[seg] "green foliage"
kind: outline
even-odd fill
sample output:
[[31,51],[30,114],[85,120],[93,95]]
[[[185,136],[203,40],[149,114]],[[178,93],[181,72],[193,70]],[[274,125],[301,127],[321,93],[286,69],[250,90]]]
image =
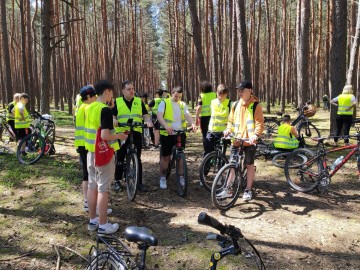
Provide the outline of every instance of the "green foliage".
[[55,122],[56,126],[63,126],[74,125],[73,116],[68,114],[68,113],[69,112],[65,111],[52,110],[51,113]]

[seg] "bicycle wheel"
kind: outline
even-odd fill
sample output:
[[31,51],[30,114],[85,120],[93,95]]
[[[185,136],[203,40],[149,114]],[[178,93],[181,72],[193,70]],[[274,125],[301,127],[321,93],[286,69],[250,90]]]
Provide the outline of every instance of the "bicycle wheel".
[[145,148],[148,148],[149,147],[151,142],[151,138],[149,128],[143,128],[143,144]]
[[136,153],[131,153],[126,156],[126,173],[125,177],[127,190],[128,200],[132,201],[135,199],[137,191],[137,187],[139,179],[139,166],[138,159],[136,155]]
[[315,189],[318,185],[318,180],[320,176],[323,169],[323,165],[320,157],[317,157],[313,151],[304,148],[300,148],[289,154],[289,155],[285,163],[285,174],[288,184],[294,189],[301,192],[309,192]]
[[316,137],[320,137],[320,131],[311,123],[304,122],[300,124],[298,128],[298,132],[299,136],[304,138],[304,142],[307,147],[313,147],[318,145],[320,143],[317,141],[312,140],[312,138]]
[[92,258],[86,269],[89,270],[96,270],[100,269],[109,270],[124,270],[128,269],[125,262],[120,258],[119,258],[112,253],[108,251],[103,252],[99,254]]
[[287,158],[290,153],[291,152],[282,152],[284,153],[280,153],[276,155],[272,158],[272,162],[276,167],[283,168],[285,167],[285,163]]
[[240,252],[239,256],[242,258],[240,260],[242,264],[238,264],[241,265],[241,269],[266,269],[264,264],[261,258],[259,253],[252,243],[247,239],[243,237],[238,240],[238,243],[240,247]]
[[[176,178],[177,188],[177,192],[179,195],[179,196],[183,197],[186,195],[188,187],[188,178],[187,165],[185,155],[183,152],[181,152],[177,154],[176,159]],[[182,170],[180,167],[180,163],[182,163]]]
[[228,160],[226,156],[221,154],[217,151],[215,151],[208,153],[203,159],[201,165],[200,163],[200,168],[199,172],[200,180],[204,188],[209,192],[211,192],[212,185],[214,180],[217,173],[221,168],[223,166],[227,163],[228,163]]
[[45,145],[46,145],[45,141],[43,137],[37,133],[33,133],[28,135],[22,139],[17,148],[17,157],[20,163],[28,165],[36,163],[43,155],[45,151]]
[[269,118],[266,118],[264,121],[264,131],[261,137],[266,140],[272,139],[276,136],[278,131],[278,126],[279,128],[280,124],[276,119]]
[[241,167],[240,170],[236,170],[235,164],[229,163],[222,167],[217,174],[213,183],[211,192],[211,196],[214,206],[220,210],[227,210],[233,206],[238,198],[240,193],[240,189],[244,184],[243,177],[243,173],[239,175],[239,171],[243,171]]
[[50,144],[54,144],[55,140],[55,124],[50,122],[46,125],[45,129],[46,135],[46,139],[47,139],[52,143]]

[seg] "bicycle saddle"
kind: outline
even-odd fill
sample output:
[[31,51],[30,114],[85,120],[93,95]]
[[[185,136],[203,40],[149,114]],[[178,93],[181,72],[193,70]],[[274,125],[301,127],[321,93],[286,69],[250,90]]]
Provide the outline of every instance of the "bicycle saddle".
[[125,229],[125,239],[130,242],[143,242],[150,246],[157,246],[158,242],[157,238],[154,236],[151,230],[145,227],[130,226]]

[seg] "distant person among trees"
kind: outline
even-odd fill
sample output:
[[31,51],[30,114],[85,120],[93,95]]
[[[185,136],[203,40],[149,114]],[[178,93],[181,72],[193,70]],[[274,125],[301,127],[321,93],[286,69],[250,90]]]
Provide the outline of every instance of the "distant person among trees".
[[205,148],[206,140],[210,119],[211,112],[210,108],[211,104],[211,101],[217,97],[216,93],[212,91],[212,85],[207,81],[204,81],[200,82],[200,91],[201,91],[200,95],[198,99],[196,110],[196,115],[195,117],[197,126],[199,123],[200,125],[200,129],[201,129],[204,152],[206,152]]
[[273,144],[275,148],[288,150],[291,149],[295,149],[299,147],[299,142],[298,138],[299,136],[295,126],[291,126],[291,120],[290,115],[284,115],[283,118],[282,123],[278,128],[278,133],[275,139]]
[[[349,132],[351,127],[353,116],[356,111],[356,105],[357,101],[353,93],[352,85],[345,85],[341,94],[330,101],[331,104],[338,107],[337,111],[336,122],[336,132],[334,140],[337,145],[342,129],[343,129],[343,135],[345,136],[349,135]],[[344,138],[345,145],[349,145],[349,138]]]
[[76,115],[75,132],[75,141],[74,143],[78,153],[79,153],[83,172],[83,178],[82,187],[84,198],[84,202],[83,209],[86,213],[89,211],[87,199],[88,181],[87,158],[87,154],[88,152],[85,147],[85,110],[88,105],[92,103],[97,99],[96,95],[96,91],[92,85],[89,85],[82,87],[79,94],[83,103],[77,111]]
[[[31,119],[26,107],[27,102],[28,104],[29,98],[28,94],[24,93],[23,92],[20,96],[19,102],[16,105],[14,109],[15,125],[15,129],[18,142],[19,143],[28,133],[28,128],[30,127]],[[26,145],[27,144],[23,144],[23,149],[21,149],[21,154],[26,155],[25,149]]]
[[215,146],[215,142],[219,140],[223,137],[223,132],[226,128],[231,107],[231,101],[227,98],[228,94],[228,88],[224,84],[220,84],[217,88],[217,93],[216,91],[217,98],[211,100],[210,109],[211,112],[210,119],[204,145],[205,145],[205,151],[204,156],[209,153],[213,151]]
[[[166,99],[160,103],[158,110],[157,118],[161,126],[165,130],[160,130],[161,151],[160,170],[160,189],[167,189],[166,173],[170,159],[171,152],[174,145],[175,145],[176,135],[173,134],[173,130],[186,130],[186,122],[190,124],[195,132],[196,130],[196,126],[192,119],[190,115],[187,107],[185,103],[181,101],[183,91],[180,86],[175,86],[172,91],[171,97]],[[181,141],[182,146],[185,147],[186,135],[183,135]],[[185,183],[183,176],[180,176],[180,183]]]
[[329,104],[329,98],[326,94],[322,97],[323,103],[323,108],[324,110],[328,110],[330,109]]
[[[111,234],[116,232],[120,226],[116,223],[112,224],[107,221],[107,215],[113,211],[108,208],[108,203],[109,189],[114,176],[115,166],[115,160],[113,152],[119,149],[118,140],[123,140],[127,138],[127,135],[123,133],[116,134],[114,129],[112,111],[106,104],[111,102],[113,98],[113,92],[114,88],[113,84],[105,80],[103,80],[96,83],[94,87],[97,95],[97,100],[85,107],[85,147],[88,152],[87,157],[88,179],[88,185],[87,198],[90,220],[88,224],[88,230],[93,231],[98,229],[98,234]],[[106,164],[97,166],[95,156],[97,147],[95,142],[99,139],[103,141],[101,145],[108,144],[109,148],[114,150],[109,153],[112,154]],[[99,216],[97,218],[97,206]],[[100,139],[98,136],[100,131]]]
[[6,120],[9,124],[11,127],[14,133],[16,133],[15,126],[15,107],[18,102],[19,102],[21,94],[19,93],[15,93],[13,97],[13,101],[8,104],[6,108]]
[[149,107],[152,108],[152,121],[154,125],[153,131],[154,135],[154,147],[151,149],[154,150],[158,148],[159,148],[160,138],[160,132],[159,134],[160,125],[157,120],[157,118],[158,108],[161,101],[165,99],[162,97],[164,92],[162,89],[158,89],[155,93],[155,98],[151,101],[149,103]]

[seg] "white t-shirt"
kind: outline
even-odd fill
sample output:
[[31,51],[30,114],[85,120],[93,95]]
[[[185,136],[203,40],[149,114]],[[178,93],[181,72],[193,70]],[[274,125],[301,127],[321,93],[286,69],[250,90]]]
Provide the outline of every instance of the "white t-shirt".
[[[173,112],[174,122],[173,122],[171,127],[175,130],[181,130],[183,129],[181,123],[181,113],[180,104],[177,102],[170,101],[172,102]],[[159,112],[160,112],[164,113],[165,109],[165,102],[163,101],[159,104],[158,111]],[[184,105],[184,112],[185,116],[188,115],[190,114],[186,105]]]
[[[351,103],[355,103],[354,102],[356,103],[356,99],[354,95],[352,95],[351,99]],[[336,97],[331,101],[338,102],[339,96]]]
[[24,110],[25,105],[21,102],[19,102],[15,105],[18,107],[19,111],[19,112],[23,112]]

